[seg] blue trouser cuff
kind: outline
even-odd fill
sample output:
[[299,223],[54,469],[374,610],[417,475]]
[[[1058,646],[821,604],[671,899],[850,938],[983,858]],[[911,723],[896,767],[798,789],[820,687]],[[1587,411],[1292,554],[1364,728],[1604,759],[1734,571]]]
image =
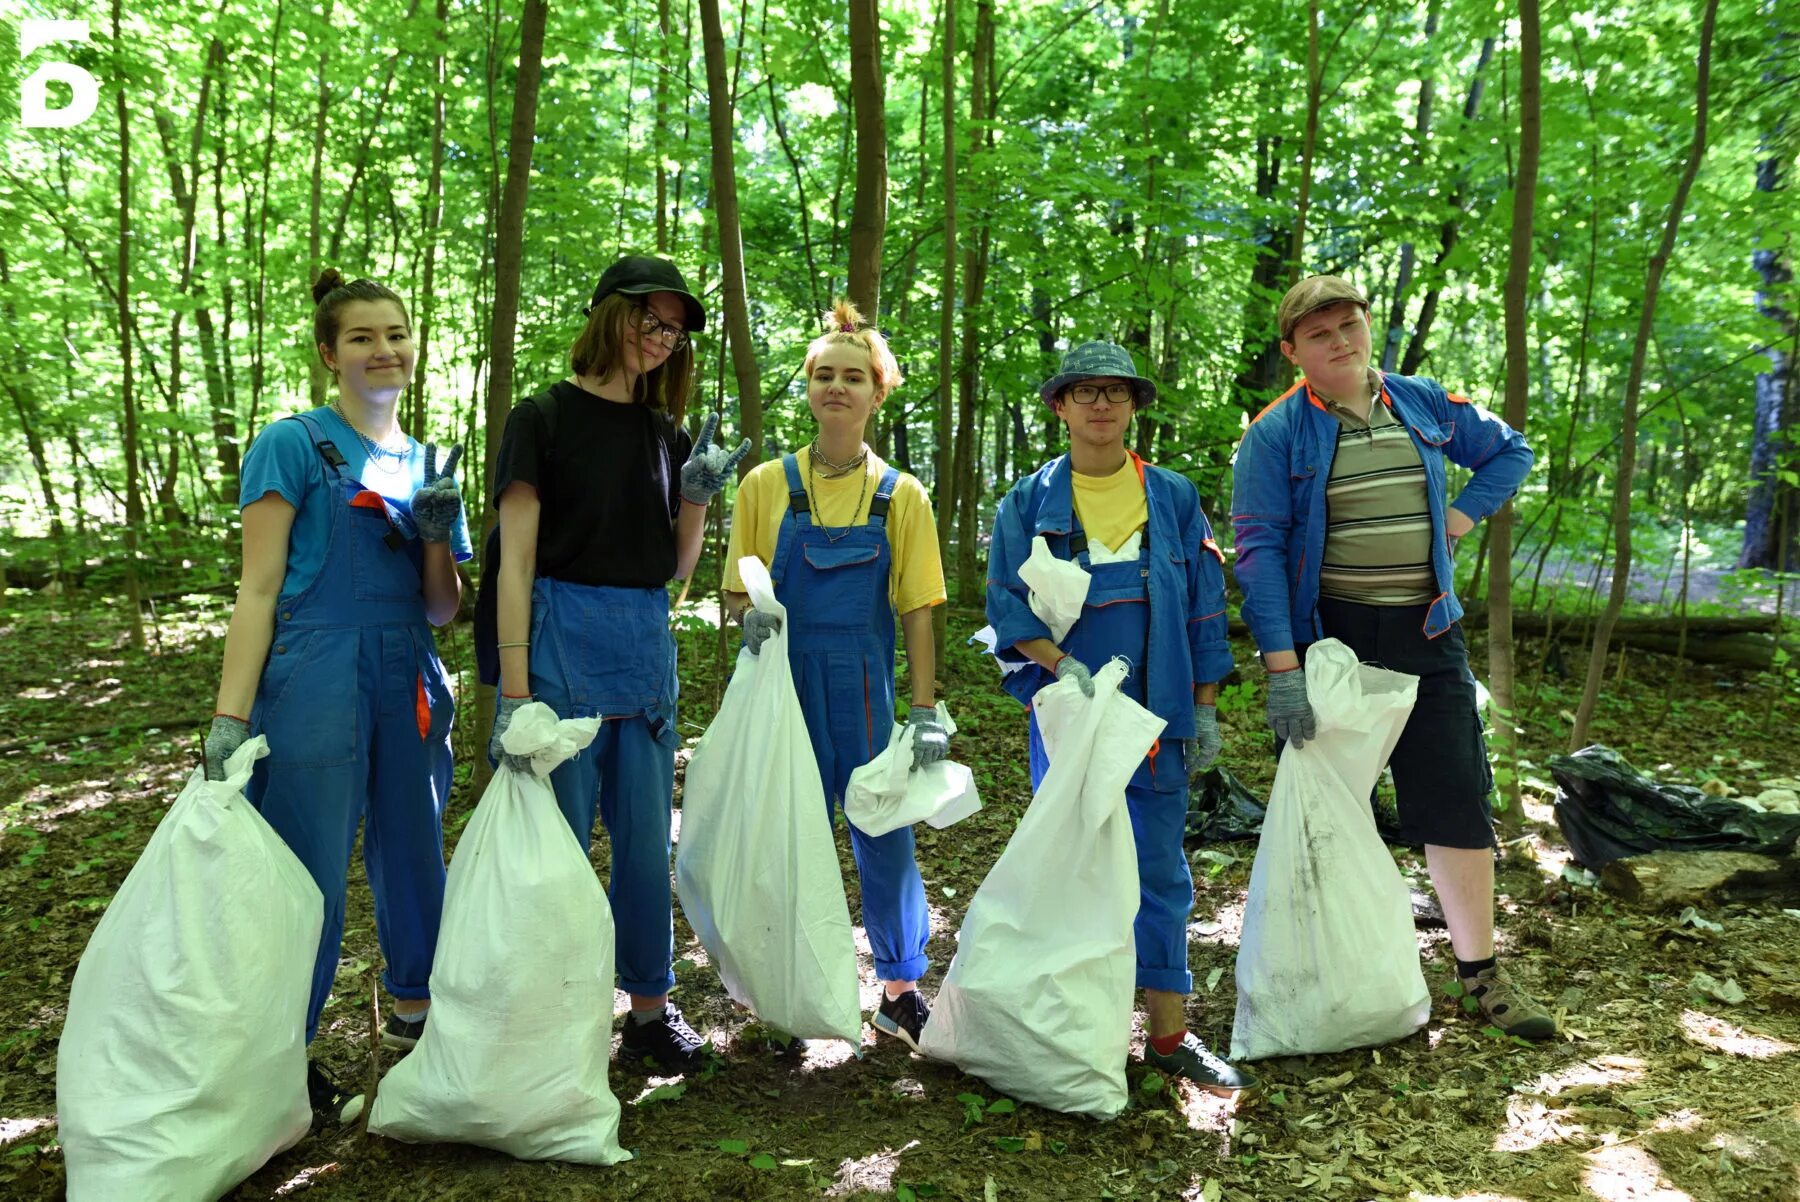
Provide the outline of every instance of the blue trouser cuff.
[[389,972],[384,972],[381,979],[383,987],[392,998],[403,1000],[430,1000],[430,992],[429,985],[402,986],[396,983]]
[[917,981],[924,976],[929,966],[928,957],[922,954],[899,961],[875,960],[875,966],[878,977],[884,981]]
[[1136,975],[1136,987],[1180,994],[1190,994],[1193,990],[1193,975],[1185,969],[1150,968],[1139,964]]
[[618,987],[628,994],[638,997],[657,997],[671,992],[676,984],[672,969],[663,980],[657,981],[629,981],[621,979]]

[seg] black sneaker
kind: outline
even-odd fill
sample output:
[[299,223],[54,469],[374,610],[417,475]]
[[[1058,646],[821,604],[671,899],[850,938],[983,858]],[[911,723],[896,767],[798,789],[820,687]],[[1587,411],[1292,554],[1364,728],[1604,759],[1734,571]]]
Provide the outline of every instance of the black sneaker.
[[317,1061],[308,1060],[307,1091],[316,1122],[335,1124],[344,1121],[343,1114],[347,1103],[352,1102],[352,1095],[335,1081]]
[[917,989],[908,990],[897,997],[889,997],[884,988],[882,1000],[872,1024],[877,1032],[899,1038],[915,1052],[920,1050],[919,1042],[924,1027],[930,1016],[929,1007]]
[[422,1036],[429,1013],[428,1009],[415,1019],[410,1020],[390,1012],[380,1036],[382,1046],[398,1049],[404,1053],[413,1049]]
[[620,1051],[621,1058],[636,1062],[649,1061],[664,1071],[678,1074],[697,1070],[702,1067],[702,1040],[686,1022],[680,1011],[672,1004],[666,1004],[661,1017],[648,1023],[639,1023],[629,1014],[624,1027]]
[[1144,1063],[1171,1077],[1185,1077],[1204,1090],[1222,1095],[1229,1095],[1255,1088],[1259,1082],[1253,1073],[1235,1066],[1210,1051],[1192,1031],[1185,1033],[1181,1044],[1170,1055],[1163,1055],[1147,1042],[1144,1051]]

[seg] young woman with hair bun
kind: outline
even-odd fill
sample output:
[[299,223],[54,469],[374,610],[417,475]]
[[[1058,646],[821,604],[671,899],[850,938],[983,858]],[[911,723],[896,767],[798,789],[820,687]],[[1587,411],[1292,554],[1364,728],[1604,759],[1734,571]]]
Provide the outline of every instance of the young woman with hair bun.
[[[306,866],[325,897],[325,914],[306,1020],[306,1038],[313,1039],[337,969],[345,911],[348,865],[360,824],[385,971],[382,982],[394,1001],[382,1038],[389,1046],[412,1048],[423,1030],[445,879],[441,818],[451,785],[450,730],[455,708],[431,629],[454,618],[462,595],[456,563],[472,556],[460,495],[452,474],[462,448],[441,455],[401,431],[395,408],[411,377],[417,355],[406,305],[390,288],[327,269],[313,287],[313,346],[336,381],[336,395],[327,405],[272,423],[253,441],[241,468],[243,564],[239,591],[227,634],[216,711],[204,748],[206,776],[223,780],[225,760],[254,734],[268,737],[269,755],[256,764],[249,799]],[[307,1082],[316,1109],[334,1116],[347,1096],[315,1062]]]
[[[907,725],[917,728],[915,766],[945,758],[949,738],[935,716],[935,667],[931,609],[947,598],[928,492],[917,479],[884,463],[863,440],[867,424],[902,378],[884,337],[845,300],[824,317],[826,331],[809,345],[802,370],[818,432],[806,448],[755,467],[739,487],[725,568],[728,606],[743,619],[745,645],[755,654],[780,620],[751,609],[736,564],[743,555],[755,555],[769,566],[777,597],[788,610],[790,659],[830,810],[835,818],[851,773],[886,748],[895,715],[895,614],[904,633],[912,695]],[[860,879],[864,923],[884,992],[872,1025],[916,1050],[929,1009],[917,986],[927,967],[928,913],[910,826],[874,838],[849,827]]]

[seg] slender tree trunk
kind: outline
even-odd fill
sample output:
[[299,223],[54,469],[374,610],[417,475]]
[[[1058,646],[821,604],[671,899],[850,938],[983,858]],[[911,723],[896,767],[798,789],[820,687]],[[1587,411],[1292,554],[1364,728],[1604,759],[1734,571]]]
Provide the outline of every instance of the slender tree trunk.
[[[1776,338],[1764,350],[1769,369],[1755,376],[1753,434],[1750,472],[1752,483],[1747,506],[1743,539],[1737,567],[1791,570],[1800,565],[1800,548],[1779,538],[1785,516],[1788,530],[1800,529],[1800,491],[1779,476],[1783,467],[1791,470],[1793,457],[1800,449],[1794,434],[1800,430],[1800,417],[1786,401],[1793,378],[1800,369]],[[1769,244],[1758,246],[1751,258],[1761,280],[1755,296],[1756,311],[1790,334],[1800,327],[1800,317],[1783,305],[1784,293],[1790,298],[1794,272],[1784,246],[1772,235]],[[1763,144],[1769,155],[1755,165],[1755,191],[1770,195],[1782,190],[1783,144],[1793,137],[1782,122]]]
[[887,214],[888,178],[884,80],[882,70],[879,0],[849,0],[850,62],[851,89],[855,114],[855,187],[849,233],[848,297],[871,323],[880,322],[881,258]]
[[419,331],[414,379],[410,390],[409,433],[422,442],[426,433],[429,388],[427,367],[431,350],[431,336],[435,328],[437,301],[435,278],[438,244],[443,214],[443,166],[445,155],[448,18],[447,0],[437,0],[435,12],[439,39],[433,70],[433,125],[430,170],[425,201],[422,281],[419,299]]
[[[1520,130],[1518,171],[1515,179],[1509,266],[1504,288],[1506,363],[1504,419],[1516,430],[1524,432],[1530,387],[1528,300],[1534,245],[1534,221],[1541,138],[1541,62],[1538,0],[1519,0],[1521,39],[1520,62]],[[1512,534],[1514,507],[1510,499],[1489,521],[1490,581],[1488,595],[1490,712],[1501,768],[1495,774],[1504,802],[1500,820],[1504,839],[1517,836],[1522,824],[1512,607]]]
[[[254,342],[251,372],[251,400],[244,436],[245,444],[254,438],[266,379],[265,349],[268,269],[267,232],[272,184],[272,160],[276,137],[276,119],[279,107],[278,87],[285,0],[277,0],[269,54],[270,61],[266,98],[267,118],[263,142],[258,209],[254,241],[251,236],[252,225],[246,220],[245,229],[246,250],[257,265],[256,288],[249,308]],[[310,287],[312,279],[304,282]]]
[[[310,288],[322,269],[322,198],[324,152],[331,94],[327,73],[329,49],[320,53],[318,63],[318,92],[313,134],[313,147],[309,205],[308,268],[304,286]],[[315,409],[326,402],[328,373],[317,353],[308,356],[310,402]],[[330,23],[333,5],[327,2],[325,18],[326,24]]]
[[719,241],[724,314],[739,403],[740,436],[750,438],[753,450],[739,465],[740,478],[765,457],[760,377],[750,325],[736,177],[734,123],[727,78],[726,53],[718,0],[700,0],[703,50],[706,65],[711,155],[712,199]]
[[955,504],[955,486],[951,440],[955,378],[955,296],[957,263],[956,210],[955,30],[956,0],[943,0],[939,29],[941,38],[943,207],[944,211],[943,252],[939,294],[938,397],[934,452],[934,484],[941,558],[948,561]]
[[[1422,168],[1427,157],[1436,86],[1435,63],[1429,58],[1440,23],[1441,0],[1431,0],[1424,29],[1426,64],[1420,73],[1419,94],[1413,138],[1413,161]],[[1392,372],[1395,366],[1404,329],[1408,293],[1416,261],[1416,247],[1409,239],[1401,245],[1395,285],[1381,355],[1381,371]]]
[[1319,31],[1320,13],[1318,0],[1307,0],[1307,106],[1301,155],[1299,184],[1288,257],[1287,287],[1291,287],[1299,281],[1304,260],[1306,227],[1320,114],[1323,77],[1319,47]]
[[1635,461],[1639,398],[1662,278],[1671,255],[1691,188],[1706,150],[1709,109],[1710,60],[1718,0],[1707,0],[1702,22],[1697,63],[1695,124],[1691,145],[1670,206],[1661,242],[1649,262],[1646,284],[1625,390],[1620,428],[1620,458],[1614,485],[1613,512],[1615,559],[1609,598],[1595,629],[1585,686],[1571,736],[1571,751],[1585,746],[1605,671],[1612,628],[1622,610],[1630,581],[1632,553],[1630,504]]
[[974,604],[983,590],[983,577],[976,564],[979,457],[976,446],[977,430],[976,404],[980,367],[980,333],[990,237],[986,207],[989,193],[975,174],[990,140],[986,124],[990,116],[987,107],[993,72],[995,32],[992,0],[976,0],[977,24],[971,63],[971,149],[965,171],[972,184],[971,193],[977,200],[971,236],[964,249],[963,278],[963,332],[956,437],[952,468],[958,498],[956,571],[958,600],[965,604]]
[[141,587],[138,574],[139,534],[145,518],[139,470],[139,437],[133,374],[130,316],[131,184],[130,173],[130,129],[127,103],[128,83],[123,54],[121,0],[111,0],[111,25],[117,91],[116,102],[119,136],[117,295],[120,299],[118,331],[121,360],[120,396],[123,419],[122,435],[126,477],[125,577],[132,646],[142,652],[146,644],[141,606]]
[[668,201],[668,180],[666,166],[666,146],[668,111],[668,79],[670,72],[669,42],[670,34],[670,0],[657,0],[659,40],[658,45],[658,67],[655,92],[655,124],[653,132],[653,151],[655,159],[656,210],[655,215],[657,255],[669,254]]

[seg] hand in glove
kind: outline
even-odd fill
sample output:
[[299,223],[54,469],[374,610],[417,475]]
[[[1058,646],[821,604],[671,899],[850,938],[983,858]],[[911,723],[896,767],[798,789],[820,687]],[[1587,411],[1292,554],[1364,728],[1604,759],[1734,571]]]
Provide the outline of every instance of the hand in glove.
[[516,711],[533,700],[531,696],[513,697],[498,695],[496,699],[495,722],[488,746],[489,762],[497,766],[504,762],[523,772],[530,773],[530,756],[514,756],[506,752],[502,744],[502,738]]
[[1197,703],[1195,709],[1196,736],[1189,752],[1188,769],[1191,780],[1206,772],[1214,763],[1222,748],[1222,735],[1218,725],[1217,710],[1214,704]]
[[719,414],[711,413],[706,417],[689,458],[680,470],[680,492],[684,500],[705,507],[724,486],[737,465],[749,453],[751,442],[744,439],[735,451],[728,452],[721,446],[714,446],[713,442],[719,423]]
[[1316,721],[1307,695],[1304,667],[1269,673],[1268,682],[1267,711],[1268,721],[1276,736],[1296,747],[1304,746],[1306,741],[1315,737]]
[[914,705],[910,708],[908,717],[902,732],[902,738],[906,738],[909,732],[915,732],[912,743],[914,750],[912,769],[923,768],[947,758],[949,734],[939,721],[935,707]]
[[225,762],[250,736],[249,724],[242,719],[230,715],[216,714],[213,718],[209,732],[204,741],[203,759],[205,780],[222,781],[226,779]]
[[453,446],[440,467],[437,463],[436,444],[428,444],[425,453],[424,485],[412,495],[410,506],[411,514],[422,540],[427,543],[447,543],[458,519],[462,516],[463,506],[459,489],[452,475],[455,466],[462,453],[462,445]]
[[1070,655],[1065,654],[1055,664],[1054,675],[1058,681],[1073,678],[1084,696],[1091,699],[1094,695],[1094,687],[1090,671],[1083,663]]
[[778,615],[767,613],[754,609],[749,609],[744,612],[740,620],[743,632],[745,646],[754,655],[759,655],[762,644],[771,636],[779,632],[782,626],[782,618]]

